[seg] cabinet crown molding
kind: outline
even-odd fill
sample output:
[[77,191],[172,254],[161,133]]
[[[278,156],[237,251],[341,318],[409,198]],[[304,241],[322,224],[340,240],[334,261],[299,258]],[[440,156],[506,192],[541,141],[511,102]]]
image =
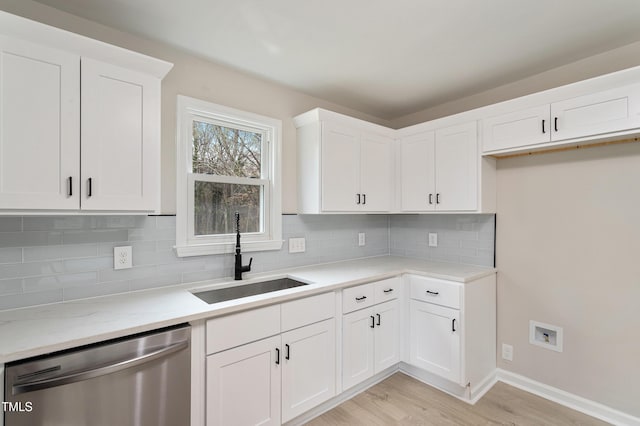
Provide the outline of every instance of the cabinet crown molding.
[[98,60],[139,72],[161,79],[171,70],[173,64],[169,62],[126,49],[55,27],[2,11],[0,11],[0,35],[12,37],[53,48]]

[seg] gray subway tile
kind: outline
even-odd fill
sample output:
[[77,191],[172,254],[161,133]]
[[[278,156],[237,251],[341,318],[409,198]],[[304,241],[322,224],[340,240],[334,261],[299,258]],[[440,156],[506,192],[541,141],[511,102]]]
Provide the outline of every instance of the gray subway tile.
[[161,275],[156,275],[148,277],[142,278],[133,279],[128,282],[132,291],[139,290],[162,287],[167,286],[179,284],[181,282],[181,278],[180,274],[165,274]]
[[63,232],[63,244],[69,244],[93,243],[127,241],[128,239],[128,229],[115,229],[113,230],[92,230],[74,231],[72,230]]
[[59,302],[63,301],[63,293],[62,289],[56,289],[39,292],[10,295],[4,296],[0,298],[0,310],[12,309]]
[[23,293],[23,281],[20,277],[16,279],[4,279],[0,280],[0,296]]
[[25,292],[34,292],[60,288],[65,288],[93,284],[97,283],[97,272],[89,272],[85,273],[67,274],[51,275],[47,276],[24,278],[24,286]]
[[92,257],[97,255],[97,244],[78,244],[76,245],[57,245],[33,247],[24,247],[24,262],[47,260],[77,258]]
[[22,262],[23,258],[23,249],[16,247],[10,248],[4,248],[0,249],[0,264],[13,263],[18,263]]
[[24,231],[50,231],[57,230],[61,231],[66,230],[88,230],[93,228],[95,218],[91,216],[63,216],[49,217],[27,216],[23,218],[24,222]]
[[34,232],[6,232],[1,234],[0,243],[0,247],[17,247],[40,246],[53,245],[62,243],[62,233],[57,231],[36,231]]
[[22,226],[23,222],[22,221],[22,217],[0,217],[0,232],[18,232],[23,230]]
[[114,282],[102,283],[64,288],[63,293],[64,300],[72,300],[109,295],[111,294],[124,293],[132,290],[128,281],[116,281]]

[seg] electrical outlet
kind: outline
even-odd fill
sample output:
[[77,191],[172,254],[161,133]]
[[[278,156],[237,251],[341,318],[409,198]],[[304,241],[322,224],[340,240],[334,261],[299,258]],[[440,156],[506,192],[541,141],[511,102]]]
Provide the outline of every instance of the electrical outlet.
[[366,237],[365,233],[359,233],[358,236],[358,245],[361,246],[365,246],[366,242]]
[[122,247],[114,247],[114,269],[118,270],[119,269],[127,269],[132,267],[132,246],[124,246]]
[[431,247],[437,247],[438,243],[437,233],[429,233],[428,236],[428,246]]
[[289,253],[298,253],[305,252],[306,248],[306,242],[305,238],[289,238]]
[[502,358],[505,360],[509,361],[513,361],[513,347],[512,345],[504,344],[503,342],[502,347]]

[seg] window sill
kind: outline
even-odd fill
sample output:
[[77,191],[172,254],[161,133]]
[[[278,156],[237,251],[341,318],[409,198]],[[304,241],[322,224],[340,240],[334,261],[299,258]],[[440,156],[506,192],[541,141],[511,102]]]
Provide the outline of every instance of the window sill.
[[[227,243],[194,245],[188,246],[174,246],[178,257],[185,257],[218,254],[226,254],[235,252],[235,242],[225,242]],[[269,240],[265,241],[247,241],[241,243],[243,253],[259,251],[280,250],[283,244],[283,240]]]

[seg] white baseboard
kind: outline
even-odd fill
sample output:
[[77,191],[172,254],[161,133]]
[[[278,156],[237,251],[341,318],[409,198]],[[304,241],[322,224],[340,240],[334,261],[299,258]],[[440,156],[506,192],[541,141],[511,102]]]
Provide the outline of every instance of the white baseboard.
[[336,407],[342,403],[365,391],[376,384],[384,380],[394,374],[398,371],[398,364],[396,364],[353,387],[344,391],[335,397],[304,413],[286,423],[286,426],[295,426],[302,425],[308,422],[312,419]]
[[570,393],[536,381],[521,375],[501,369],[496,369],[496,379],[500,381],[541,397],[555,402],[559,404],[615,425],[626,426],[640,426],[640,418],[625,413],[599,403]]

